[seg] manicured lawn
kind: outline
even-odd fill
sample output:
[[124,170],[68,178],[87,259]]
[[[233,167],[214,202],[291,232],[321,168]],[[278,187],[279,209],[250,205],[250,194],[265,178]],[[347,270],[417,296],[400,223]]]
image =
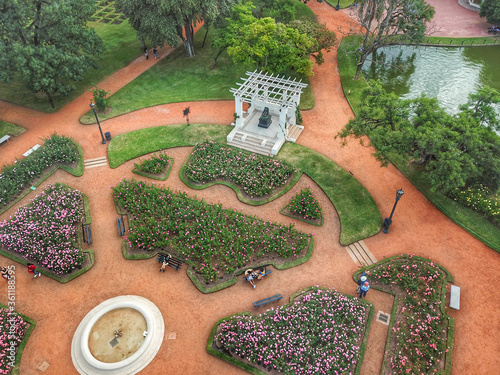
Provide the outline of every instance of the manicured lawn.
[[[119,25],[96,23],[90,23],[102,39],[106,47],[106,50],[101,59],[97,61],[99,66],[98,70],[91,69],[85,76],[84,80],[79,82],[74,82],[76,88],[70,95],[65,97],[56,95],[53,96],[56,108],[52,109],[45,93],[40,93],[34,94],[15,81],[9,85],[0,82],[0,97],[4,100],[51,114],[80,95],[84,92],[91,89],[93,85],[99,83],[106,77],[125,66],[142,53],[136,32],[131,27],[127,21]],[[89,99],[93,95],[89,93]]]
[[[110,96],[107,104],[114,109],[108,114],[100,114],[98,119],[103,120],[148,107],[170,103],[206,100],[234,100],[234,95],[228,90],[238,87],[236,83],[247,77],[245,72],[255,70],[254,66],[234,65],[225,51],[219,58],[215,68],[211,69],[213,60],[217,53],[210,45],[210,32],[203,49],[201,46],[206,29],[201,28],[195,35],[195,45],[196,57],[186,58],[184,48],[180,47],[173,51],[158,63],[129,84]],[[314,105],[314,99],[310,85],[308,85],[301,97],[300,109],[311,109]],[[94,114],[90,111],[79,120],[85,124],[94,124],[95,120]],[[297,77],[302,79],[305,83],[309,84],[307,77]]]
[[[299,294],[290,305],[281,306],[256,316],[244,313],[223,319],[215,325],[210,336],[207,348],[210,353],[254,373],[263,373],[259,370],[276,371],[285,374],[349,374],[358,373],[363,353],[365,334],[370,322],[372,305],[366,301],[342,294],[334,290],[311,287]],[[253,365],[253,369],[244,363],[240,362],[240,358]]]
[[[432,192],[424,174],[413,165],[405,163],[396,155],[392,155],[391,160],[430,201],[439,209],[452,220],[475,237],[496,251],[500,252],[500,228],[495,226],[480,214],[459,204],[452,199],[439,192]],[[353,79],[355,71],[355,52],[359,46],[360,37],[346,37],[342,41],[338,51],[339,61],[339,68],[344,92],[354,111],[360,106],[362,90],[366,87],[367,83],[362,74],[357,82]],[[431,41],[437,41],[444,38],[427,38]]]
[[12,136],[18,136],[24,133],[27,129],[7,122],[3,121],[0,120],[0,138],[8,134]]

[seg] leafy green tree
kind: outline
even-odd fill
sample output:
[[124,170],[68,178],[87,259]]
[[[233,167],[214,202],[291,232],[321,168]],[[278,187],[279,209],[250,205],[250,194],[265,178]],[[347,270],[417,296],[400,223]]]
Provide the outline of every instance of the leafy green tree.
[[426,29],[426,24],[433,16],[435,12],[433,7],[429,5],[423,0],[358,0],[357,19],[360,25],[360,33],[363,37],[362,45],[358,50],[359,56],[355,78],[358,79],[362,66],[370,54],[379,48],[395,41],[405,41],[415,43],[419,43],[425,35]]
[[52,95],[57,94],[66,95],[75,88],[72,82],[81,80],[90,67],[97,68],[96,60],[104,50],[104,45],[93,29],[87,26],[87,22],[96,11],[95,0],[1,0],[0,5],[0,63],[2,67],[0,71],[0,81],[10,83],[15,79],[21,82],[34,93],[39,92],[46,93],[53,109],[54,105]]
[[[488,127],[481,125],[481,116],[472,115],[470,107],[454,116],[448,115],[435,99],[422,96],[412,100],[402,100],[393,93],[387,93],[382,87],[380,82],[370,81],[369,86],[363,93],[361,106],[356,119],[350,121],[338,135],[345,139],[350,135],[361,137],[367,135],[376,149],[375,156],[386,166],[390,154],[398,154],[406,161],[421,165],[425,168],[425,173],[434,190],[440,190],[446,193],[458,187],[482,184],[489,187],[494,191],[500,186],[500,146],[499,137]],[[475,102],[480,94],[472,94],[470,102]]]
[[477,93],[474,93],[469,96],[469,101],[464,105],[460,106],[460,109],[478,120],[483,125],[500,131],[500,122],[497,116],[495,109],[492,105],[500,103],[500,92],[495,89],[488,86],[484,86],[479,89]]
[[117,8],[128,17],[131,25],[137,32],[140,39],[149,39],[154,46],[159,46],[166,44],[176,47],[182,41],[186,51],[187,56],[191,57],[195,55],[193,40],[194,36],[194,28],[198,21],[204,21],[213,22],[218,19],[221,12],[231,9],[234,4],[238,3],[238,0],[117,0]]
[[485,0],[481,3],[480,14],[479,12],[480,17],[485,17],[488,23],[496,25],[500,25],[500,0]]

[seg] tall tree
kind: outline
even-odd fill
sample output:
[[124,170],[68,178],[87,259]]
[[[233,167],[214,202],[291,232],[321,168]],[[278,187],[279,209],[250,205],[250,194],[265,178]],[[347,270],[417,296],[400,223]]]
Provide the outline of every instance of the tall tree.
[[481,4],[480,13],[480,17],[486,17],[487,22],[495,25],[500,26],[500,0],[484,0]]
[[166,44],[176,47],[182,40],[187,56],[191,57],[195,55],[193,40],[194,38],[194,28],[197,22],[206,20],[212,22],[217,19],[219,14],[227,9],[231,9],[234,4],[238,3],[238,0],[117,0],[117,8],[129,18],[131,24],[137,32],[140,39],[144,39],[148,38],[154,46],[158,46]]
[[403,41],[415,43],[419,43],[425,35],[426,25],[434,15],[434,8],[429,5],[423,0],[360,0],[358,3],[357,18],[360,25],[360,33],[363,37],[363,43],[359,50],[359,56],[355,78],[358,79],[362,66],[369,55],[382,46],[399,41]]
[[495,109],[492,105],[500,103],[500,92],[495,89],[488,86],[482,86],[477,92],[470,95],[468,102],[460,107],[461,110],[478,120],[480,124],[488,127],[494,130],[500,131],[500,122],[497,116]]
[[72,82],[82,80],[85,73],[92,67],[97,69],[98,65],[95,60],[104,52],[104,45],[93,29],[88,27],[87,22],[96,10],[95,0],[1,0],[0,5],[0,63],[3,67],[0,71],[0,81],[10,83],[15,78],[20,81],[33,92],[45,92],[53,108],[52,94],[67,94],[75,88]]
[[[499,137],[489,128],[481,124],[481,117],[472,115],[469,107],[455,116],[448,115],[438,104],[436,99],[423,96],[412,100],[402,100],[393,93],[387,93],[378,82],[370,81],[369,86],[363,93],[361,106],[357,117],[349,122],[338,135],[344,139],[350,135],[358,137],[368,135],[376,150],[375,155],[383,164],[387,164],[389,155],[396,153],[409,162],[421,165],[425,168],[425,173],[434,190],[438,189],[446,193],[456,188],[480,183],[496,191],[500,183],[500,146]],[[477,93],[471,99],[471,103],[477,100]]]

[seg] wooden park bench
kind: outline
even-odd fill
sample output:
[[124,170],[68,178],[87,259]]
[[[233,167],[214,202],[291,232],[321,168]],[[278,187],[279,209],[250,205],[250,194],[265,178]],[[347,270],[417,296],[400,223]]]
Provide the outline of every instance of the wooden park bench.
[[123,216],[119,217],[117,217],[116,220],[118,228],[118,232],[119,236],[124,236],[125,234],[125,226],[123,218]]
[[456,285],[451,285],[450,298],[450,307],[459,310],[460,308],[460,287],[454,286]]
[[175,269],[176,270],[180,270],[182,266],[182,261],[173,257],[168,257],[167,255],[163,254],[159,254],[158,258],[156,259],[160,264],[164,264],[163,263],[166,258],[168,262],[168,266]]
[[92,235],[91,230],[90,224],[82,224],[82,229],[83,239],[84,243],[91,244],[93,243]]
[[271,297],[254,302],[253,301],[253,306],[257,308],[258,307],[265,304],[279,300],[283,298],[281,294],[278,294]]
[[7,134],[7,135],[4,136],[0,138],[0,144],[5,143],[3,142],[8,142],[11,136]]

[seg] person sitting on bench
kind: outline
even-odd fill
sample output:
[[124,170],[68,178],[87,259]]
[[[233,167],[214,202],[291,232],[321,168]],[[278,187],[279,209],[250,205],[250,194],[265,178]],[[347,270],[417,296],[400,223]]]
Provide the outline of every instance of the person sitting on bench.
[[163,272],[164,274],[167,265],[169,264],[169,259],[170,261],[171,255],[169,254],[162,256],[162,264],[160,269],[159,272]]
[[260,279],[259,280],[263,278],[262,272],[260,271],[254,271],[253,269],[249,269],[245,271],[245,276],[246,278],[254,288],[256,287],[255,284],[254,280],[256,279]]

